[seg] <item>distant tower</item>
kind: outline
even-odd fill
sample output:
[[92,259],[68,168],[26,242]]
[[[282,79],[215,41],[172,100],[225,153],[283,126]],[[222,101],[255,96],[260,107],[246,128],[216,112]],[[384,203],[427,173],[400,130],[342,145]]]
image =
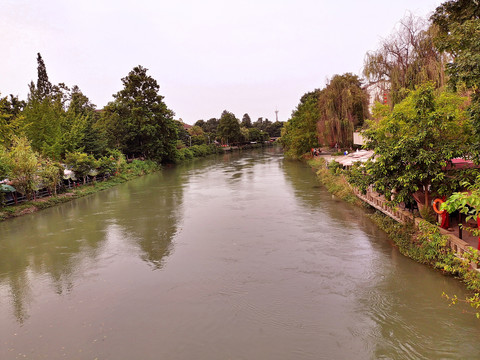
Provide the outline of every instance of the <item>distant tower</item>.
[[278,111],[279,113],[278,109],[275,110],[276,118],[277,123],[278,121]]

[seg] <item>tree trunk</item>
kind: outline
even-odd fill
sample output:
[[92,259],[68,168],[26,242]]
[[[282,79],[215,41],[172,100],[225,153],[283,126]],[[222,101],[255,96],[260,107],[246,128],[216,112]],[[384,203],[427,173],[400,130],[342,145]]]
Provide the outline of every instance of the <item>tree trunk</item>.
[[428,190],[428,184],[425,188],[425,201],[424,205],[426,209],[428,209],[430,205],[430,203],[428,202],[430,202]]

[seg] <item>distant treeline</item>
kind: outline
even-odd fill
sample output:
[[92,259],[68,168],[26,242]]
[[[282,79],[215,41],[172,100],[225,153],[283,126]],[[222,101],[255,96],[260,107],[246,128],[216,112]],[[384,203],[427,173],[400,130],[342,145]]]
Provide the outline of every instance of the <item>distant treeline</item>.
[[200,120],[193,126],[186,125],[180,120],[175,120],[173,111],[167,107],[160,94],[158,82],[147,74],[147,69],[141,66],[134,67],[122,81],[124,87],[113,96],[113,101],[99,110],[77,86],[69,87],[62,82],[55,86],[50,82],[42,55],[37,54],[37,81],[29,83],[29,93],[26,101],[12,95],[0,97],[0,182],[9,179],[23,194],[31,194],[39,185],[59,181],[65,166],[80,174],[85,174],[112,170],[113,163],[127,159],[144,159],[162,163],[173,163],[186,159],[216,152],[215,145],[248,143],[268,140],[272,137],[279,137],[283,123],[261,118],[252,124],[249,115],[245,114],[241,122],[234,114],[225,110],[218,119]]

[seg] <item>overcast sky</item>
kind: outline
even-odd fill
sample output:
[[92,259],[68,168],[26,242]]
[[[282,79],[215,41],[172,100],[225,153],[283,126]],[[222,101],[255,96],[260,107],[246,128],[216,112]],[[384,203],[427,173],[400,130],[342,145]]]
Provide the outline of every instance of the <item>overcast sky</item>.
[[122,88],[121,80],[137,64],[149,69],[148,74],[157,80],[168,107],[185,122],[192,124],[199,119],[218,118],[224,109],[233,112],[239,119],[248,112],[254,122],[259,116],[275,121],[275,109],[279,110],[279,120],[287,121],[303,94],[316,88],[324,88],[327,79],[334,75],[350,72],[360,76],[366,51],[377,49],[381,39],[387,37],[401,18],[410,12],[426,18],[443,1],[435,0],[354,0],[244,0],[240,1],[218,0],[134,0],[0,0],[0,94],[5,96],[11,93],[26,100],[29,82],[37,78],[36,53],[40,52],[45,62],[50,81],[55,84],[62,82],[69,86],[77,85],[99,109],[113,100],[112,95]]

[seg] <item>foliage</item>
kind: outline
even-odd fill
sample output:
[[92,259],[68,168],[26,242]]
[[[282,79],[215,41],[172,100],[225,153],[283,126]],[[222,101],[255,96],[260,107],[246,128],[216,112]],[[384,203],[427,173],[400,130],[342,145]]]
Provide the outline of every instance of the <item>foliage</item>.
[[264,131],[271,137],[280,137],[281,135],[281,129],[283,128],[284,124],[284,122],[279,121],[275,121],[267,126]]
[[37,189],[38,181],[37,173],[39,165],[38,155],[32,149],[28,140],[24,137],[20,137],[14,136],[13,141],[13,145],[9,153],[11,165],[10,173],[12,184],[17,190],[19,192],[26,195],[29,200],[32,196],[33,192]]
[[202,128],[206,133],[215,134],[217,133],[217,131],[219,123],[219,119],[213,118],[211,118],[205,122],[204,126],[201,126]]
[[13,134],[13,127],[12,120],[14,115],[12,113],[10,107],[11,105],[7,97],[0,97],[0,145],[7,145],[10,141]]
[[120,172],[124,170],[127,166],[127,162],[124,154],[119,150],[114,149],[116,150],[109,150],[107,154],[107,157],[111,159],[113,158],[114,164],[114,168],[115,172]]
[[52,161],[48,159],[40,159],[40,168],[39,173],[41,180],[41,186],[46,188],[52,193],[57,194],[57,187],[61,184],[62,180],[63,170],[64,170],[60,163]]
[[470,115],[474,123],[477,137],[476,149],[477,153],[480,141],[480,4],[475,0],[451,0],[445,2],[437,8],[435,12],[431,17],[432,21],[438,27],[439,32],[436,38],[436,43],[439,49],[450,54],[452,60],[446,66],[446,71],[450,77],[450,83],[455,89],[465,87],[471,91],[472,103],[470,109]]
[[125,172],[120,176],[111,177],[107,180],[102,182],[96,182],[76,188],[70,189],[68,193],[56,195],[47,198],[40,202],[28,202],[13,206],[4,207],[4,208],[0,210],[0,221],[10,218],[19,216],[39,210],[51,207],[61,203],[63,203],[107,189],[134,178],[145,174],[154,172],[158,170],[158,164],[152,161],[143,161],[135,160],[130,164],[126,164],[123,170]]
[[222,140],[226,144],[240,141],[241,137],[240,124],[238,120],[233,113],[224,110],[220,118],[217,130],[217,134]]
[[252,127],[247,130],[247,140],[251,142],[261,142],[267,140],[268,140],[269,137],[268,134],[262,131],[257,128]]
[[53,90],[52,85],[48,77],[45,64],[42,57],[40,53],[37,53],[37,70],[38,76],[35,96],[42,100],[50,96]]
[[65,161],[67,165],[71,167],[74,172],[76,176],[83,178],[84,185],[86,182],[86,178],[90,171],[97,168],[97,163],[94,157],[85,153],[77,152],[67,153],[65,157]]
[[351,187],[343,176],[343,172],[332,172],[326,167],[326,163],[324,159],[313,159],[308,161],[308,162],[313,168],[318,169],[316,173],[319,180],[327,189],[331,193],[341,199],[349,203],[355,204],[361,206],[365,205],[354,193]]
[[352,185],[358,189],[361,193],[366,194],[368,188],[371,183],[370,175],[368,174],[364,165],[359,162],[355,162],[345,174],[347,181]]
[[331,174],[334,175],[340,174],[340,171],[341,173],[343,167],[341,164],[334,160],[333,160],[328,163],[328,168]]
[[191,144],[196,145],[206,144],[208,141],[208,136],[200,126],[196,125],[194,125],[188,129],[188,133],[190,137]]
[[63,105],[58,100],[48,96],[42,98],[37,96],[37,90],[32,82],[30,86],[30,91],[25,109],[22,113],[23,116],[16,119],[15,124],[21,134],[24,134],[31,142],[31,147],[46,156],[59,159],[62,152],[61,146],[62,138],[62,132],[61,119],[63,119]]
[[159,170],[159,166],[157,163],[150,160],[140,161],[142,160],[134,159],[127,167],[127,171],[134,174],[138,176],[144,175]]
[[364,66],[363,74],[371,84],[383,87],[383,91],[389,93],[389,102],[392,107],[403,100],[406,95],[405,89],[413,90],[416,86],[428,81],[433,82],[436,87],[441,87],[445,84],[444,67],[446,60],[444,55],[436,49],[433,40],[435,36],[435,28],[429,28],[426,22],[422,19],[409,14],[403,18],[389,38],[383,40],[379,48],[375,51],[367,53]]
[[335,75],[324,89],[319,94],[318,106],[320,111],[319,121],[317,125],[319,140],[320,143],[330,145],[332,148],[336,143],[341,147],[350,147],[353,143],[353,132],[354,128],[362,125],[364,121],[368,116],[368,93],[362,88],[362,84],[358,76],[349,73],[342,75]]
[[376,120],[380,120],[384,118],[389,115],[391,111],[389,105],[387,104],[383,104],[377,101],[373,104],[372,111],[372,118]]
[[213,154],[217,153],[219,151],[216,145],[212,144],[210,145],[204,144],[199,145],[194,145],[190,147],[186,148],[178,149],[177,162],[183,162],[181,161],[192,159],[196,157],[202,157]]
[[361,80],[355,75],[347,73],[343,75],[335,75],[323,90],[317,90],[303,95],[297,108],[292,114],[292,116],[282,129],[281,138],[287,156],[297,158],[321,144],[333,147],[336,145],[350,147],[353,143],[353,131],[356,126],[361,126],[368,115],[368,95],[362,87]]
[[458,179],[448,176],[445,168],[454,157],[465,157],[468,153],[468,144],[471,138],[471,123],[466,117],[464,109],[465,99],[453,94],[442,92],[439,96],[435,96],[433,85],[424,85],[410,93],[408,97],[394,108],[391,114],[377,122],[371,122],[369,129],[364,132],[367,142],[366,146],[374,150],[377,156],[374,161],[367,162],[367,171],[375,190],[389,198],[394,194],[394,203],[408,200],[412,193],[421,192],[425,197],[425,206],[430,207],[429,192],[448,195],[458,186]]
[[480,211],[480,174],[473,185],[467,182],[462,182],[462,185],[467,191],[453,193],[441,207],[442,210],[446,210],[447,212],[452,213],[457,210],[461,213],[466,215],[466,221],[470,220],[472,219],[476,221],[479,215]]
[[0,144],[0,181],[3,180],[8,177],[11,170],[12,163],[10,158],[9,155],[4,147]]
[[318,147],[318,141],[316,129],[316,124],[319,117],[319,111],[317,103],[320,90],[316,90],[302,96],[296,110],[293,112],[291,117],[282,129],[281,140],[287,157],[296,158],[300,158],[304,153],[309,152],[311,148]]
[[242,118],[241,125],[243,127],[247,127],[245,128],[250,129],[252,126],[252,124],[250,116],[249,117],[248,113],[245,113]]
[[161,162],[173,161],[176,153],[177,128],[173,119],[173,112],[167,108],[162,96],[158,94],[159,86],[155,79],[147,75],[147,69],[141,66],[136,66],[122,81],[124,88],[114,95],[115,100],[107,105],[103,119],[106,128],[111,138],[111,143],[115,143],[119,148],[127,154],[134,157],[143,157]]

